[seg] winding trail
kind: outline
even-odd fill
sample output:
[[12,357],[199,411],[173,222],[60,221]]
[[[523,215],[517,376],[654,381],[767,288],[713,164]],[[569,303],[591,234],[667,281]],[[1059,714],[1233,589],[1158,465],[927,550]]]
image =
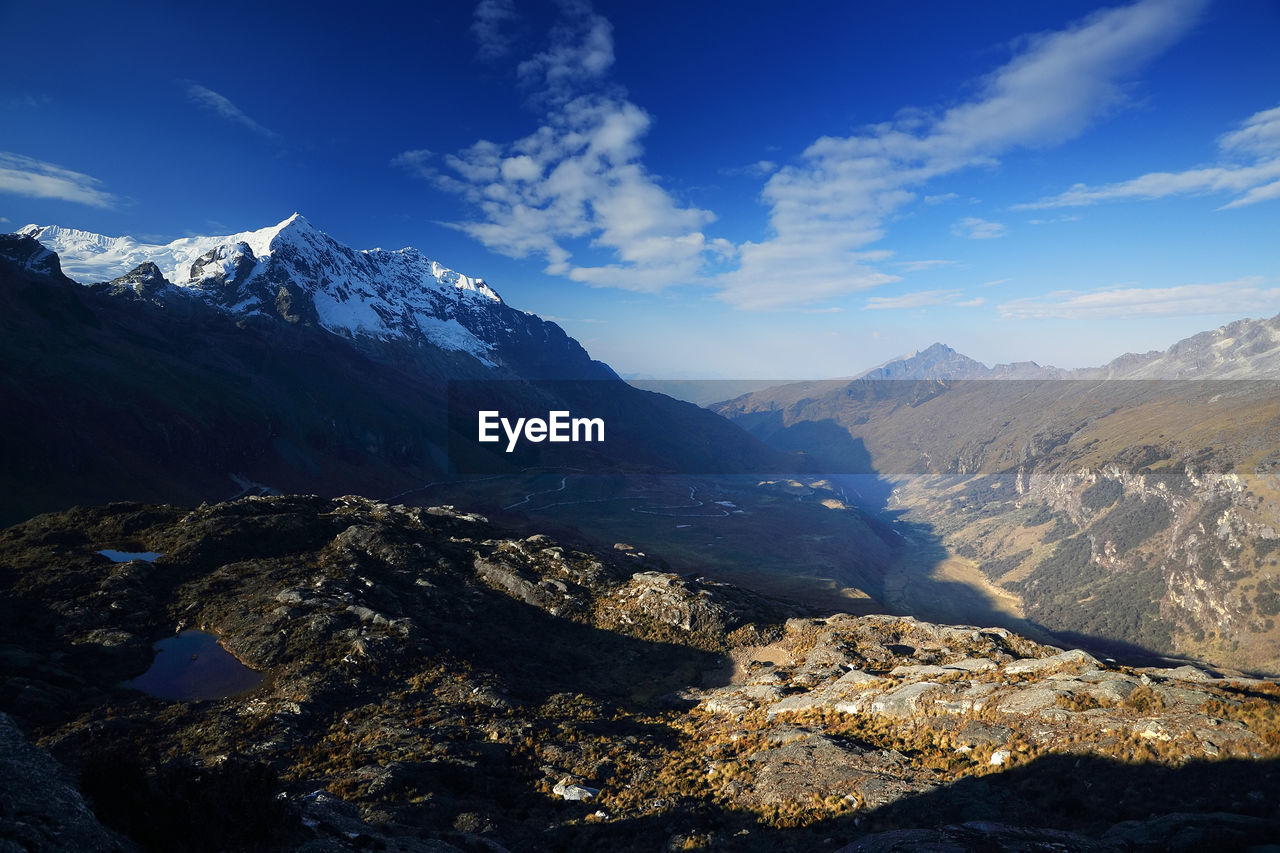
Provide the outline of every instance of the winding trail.
[[682,517],[705,518],[727,517],[732,514],[723,509],[717,510],[715,514],[699,513],[685,513],[663,512],[659,510],[690,509],[695,509],[706,506],[706,502],[696,499],[697,486],[689,485],[689,499],[693,503],[681,505],[656,506],[651,508],[633,507],[630,511],[640,513],[668,517]]
[[[717,518],[730,517],[732,513],[723,509],[717,509],[713,512],[673,512],[669,510],[696,509],[707,507],[706,502],[696,498],[697,486],[689,486],[689,498],[692,503],[676,505],[659,505],[631,507],[629,511],[656,516],[679,518]],[[644,501],[649,499],[641,495],[634,495],[557,501],[528,507],[528,511],[537,511],[554,507],[615,502],[620,501]],[[502,508],[508,510],[530,503],[532,498],[538,495],[562,492],[567,490],[567,477],[562,480],[558,488],[533,492],[526,495],[522,499]]]
[[528,494],[521,500],[502,508],[506,511],[522,505],[531,501],[534,496],[542,494],[547,494],[565,491],[567,487],[568,474],[561,478],[560,484],[557,488],[537,491]]
[[467,480],[463,478],[453,478],[433,481],[421,486],[406,490],[391,496],[384,500],[388,502],[416,493],[425,491],[435,486],[440,485],[467,482],[480,482],[502,478],[511,475],[501,474]]

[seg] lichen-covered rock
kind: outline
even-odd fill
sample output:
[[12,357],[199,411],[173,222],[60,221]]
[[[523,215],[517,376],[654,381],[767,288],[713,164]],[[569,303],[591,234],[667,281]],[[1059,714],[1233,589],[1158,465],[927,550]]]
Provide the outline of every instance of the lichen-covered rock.
[[[404,508],[351,496],[335,498],[257,497],[192,509],[123,505],[44,516],[0,533],[0,706],[71,770],[98,767],[98,790],[146,789],[152,801],[127,801],[117,817],[159,805],[233,796],[238,778],[255,781],[260,810],[283,804],[274,849],[346,850],[662,849],[678,840],[731,850],[800,850],[896,836],[949,843],[986,838],[1003,844],[1083,838],[1082,844],[1156,846],[1179,826],[1221,825],[1250,833],[1273,820],[1280,797],[1280,690],[1272,680],[1215,677],[1194,668],[1136,670],[1034,642],[1002,629],[939,625],[899,616],[815,615],[725,584],[659,570],[660,562],[625,550],[571,548],[543,535],[513,535],[479,515],[444,507]],[[170,702],[121,686],[151,665],[156,639],[200,627],[265,679],[250,692],[197,702]],[[160,552],[154,563],[111,563],[101,549]],[[1134,829],[1153,814],[1170,820]]]
[[934,787],[928,780],[927,774],[918,773],[902,755],[892,750],[872,749],[854,742],[822,735],[811,735],[752,754],[749,759],[755,770],[755,785],[743,800],[768,805],[801,802],[811,799],[841,798],[860,807],[882,805],[912,794],[928,791]]

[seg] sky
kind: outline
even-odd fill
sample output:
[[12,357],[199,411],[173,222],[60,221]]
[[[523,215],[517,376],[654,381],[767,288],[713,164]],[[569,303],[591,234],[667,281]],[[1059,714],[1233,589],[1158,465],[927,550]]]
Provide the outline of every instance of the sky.
[[1269,0],[1153,0],[1116,4],[1062,0],[853,2],[497,0],[432,3],[219,3],[215,12],[192,4],[64,2],[50,8],[0,1],[0,207],[0,231],[48,223],[153,241],[264,228],[297,211],[339,241],[356,248],[412,246],[453,269],[486,279],[510,305],[553,320],[621,374],[668,378],[814,378],[846,376],[939,341],[987,364],[1027,360],[1069,368],[1101,364],[1127,351],[1149,351],[1238,318],[1280,313],[1280,3]]

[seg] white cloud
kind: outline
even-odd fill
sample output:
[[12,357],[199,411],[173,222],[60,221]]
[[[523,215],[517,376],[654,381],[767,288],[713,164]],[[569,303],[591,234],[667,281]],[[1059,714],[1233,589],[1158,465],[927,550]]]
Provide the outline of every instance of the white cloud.
[[[650,115],[617,92],[575,92],[602,78],[614,60],[610,24],[583,4],[568,4],[551,35],[549,48],[519,66],[520,80],[537,88],[532,102],[548,107],[541,126],[529,136],[504,144],[482,140],[434,165],[427,150],[406,151],[396,156],[391,163],[471,201],[480,217],[452,225],[494,250],[512,257],[542,256],[547,272],[593,286],[652,291],[699,279],[708,260],[731,255],[734,247],[726,241],[709,239],[701,229],[716,218],[711,212],[679,203],[643,166],[641,140],[651,125]],[[575,263],[571,241],[584,240],[609,255],[608,262],[592,265]]]
[[935,205],[947,202],[955,199],[959,197],[955,192],[941,194],[924,196],[922,200],[926,204]]
[[535,99],[562,104],[576,97],[583,85],[601,80],[614,63],[612,27],[608,20],[592,11],[588,0],[562,0],[560,17],[550,34],[548,48],[517,66],[517,77],[521,84],[535,91]]
[[955,260],[932,259],[928,260],[906,261],[895,263],[906,272],[917,272],[940,267],[953,265],[957,263]]
[[403,169],[415,177],[426,179],[435,179],[439,173],[428,164],[434,153],[427,149],[414,149],[402,152],[391,159],[390,165]]
[[120,202],[117,197],[101,189],[102,181],[94,177],[70,170],[54,164],[10,152],[0,152],[0,191],[33,198],[51,198],[103,208],[113,208]]
[[1247,277],[1228,282],[1186,285],[1162,288],[1118,287],[1085,292],[1061,291],[1038,297],[1012,300],[997,306],[1001,316],[1014,319],[1090,319],[1212,315],[1221,314],[1244,315],[1252,313],[1271,314],[1280,309],[1280,287],[1263,287],[1262,277]]
[[1280,106],[1268,110],[1260,111],[1244,121],[1239,129],[1223,135],[1219,140],[1219,146],[1223,151],[1249,153],[1265,156],[1274,156],[1280,149]]
[[936,116],[916,110],[852,136],[819,138],[803,154],[803,163],[782,168],[767,181],[762,198],[770,207],[771,237],[740,246],[740,267],[718,278],[724,300],[743,308],[766,308],[839,296],[897,280],[857,260],[857,250],[883,236],[884,224],[903,206],[917,199],[914,189],[943,174],[971,166],[995,163],[997,155],[1021,147],[1037,147],[1060,143],[1080,133],[1100,115],[1124,102],[1120,81],[1181,37],[1199,16],[1206,0],[1144,0],[1126,7],[1099,11],[1065,30],[1030,37],[1013,59],[981,81],[977,96]]
[[188,97],[194,102],[212,111],[224,119],[240,125],[265,138],[278,139],[278,134],[260,124],[245,113],[225,96],[193,81],[185,81]]
[[[1217,164],[1178,172],[1152,172],[1133,179],[1094,187],[1078,183],[1060,194],[1033,202],[1015,205],[1014,209],[1075,207],[1121,199],[1152,200],[1171,196],[1222,193],[1237,194],[1236,198],[1219,209],[1235,208],[1280,197],[1280,106],[1251,115],[1236,129],[1220,137],[1218,143],[1221,158]],[[1251,158],[1249,163],[1232,162],[1231,158]]]
[[[864,305],[862,310],[877,310],[906,309],[944,305],[956,305],[962,294],[957,290],[927,290],[890,297],[869,297]],[[977,304],[981,303],[980,299]]]
[[971,239],[993,239],[1005,236],[1007,228],[1004,224],[990,221],[975,217],[968,217],[958,221],[952,225],[951,233],[956,236]]
[[[1061,143],[1125,100],[1120,83],[1189,30],[1208,0],[1142,0],[1126,7],[1100,11],[1063,30],[1026,38],[1010,61],[977,83],[975,96],[937,114],[916,110],[848,137],[822,137],[806,148],[798,164],[781,167],[765,159],[745,169],[768,177],[761,194],[769,209],[769,237],[736,246],[703,233],[714,213],[681,203],[644,167],[642,142],[651,117],[607,80],[615,58],[611,25],[583,0],[562,0],[560,17],[544,50],[517,66],[518,79],[544,114],[538,130],[509,144],[483,140],[433,166],[426,151],[406,151],[392,162],[469,200],[479,215],[454,225],[492,249],[514,257],[541,256],[549,273],[594,285],[650,291],[695,280],[715,288],[725,302],[744,309],[777,309],[837,298],[902,279],[875,267],[886,255],[866,250],[932,178],[965,168],[992,164],[1008,150]],[[590,266],[573,257],[582,240],[612,256]],[[998,236],[1004,226],[987,222],[966,232],[971,236]],[[954,198],[953,193],[925,196],[924,203],[937,204]],[[708,271],[713,262],[730,265],[737,264],[713,276]]]
[[1280,179],[1271,183],[1253,188],[1239,198],[1225,205],[1221,209],[1229,209],[1280,198]]
[[473,13],[472,33],[477,42],[477,58],[484,60],[496,60],[509,53],[516,37],[508,31],[508,25],[518,19],[512,0],[480,0]]

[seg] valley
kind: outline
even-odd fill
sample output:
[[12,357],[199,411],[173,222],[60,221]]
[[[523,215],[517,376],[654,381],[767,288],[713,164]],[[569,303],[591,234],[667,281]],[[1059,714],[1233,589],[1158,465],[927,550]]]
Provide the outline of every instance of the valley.
[[343,4],[215,1],[211,4],[0,3],[0,550],[0,853],[1278,853],[1280,832],[1280,106],[1280,4],[1266,0],[1086,0],[1052,3],[775,3],[480,0]]
[[[34,226],[6,242],[4,346],[39,384],[10,378],[10,401],[29,415],[5,421],[6,446],[29,449],[10,466],[2,511],[8,521],[58,506],[114,500],[218,500],[247,492],[365,493],[408,503],[454,503],[530,529],[543,524],[586,542],[656,553],[678,572],[721,578],[815,605],[1009,627],[1034,636],[1066,638],[1120,659],[1171,656],[1266,672],[1280,670],[1276,569],[1268,546],[1280,526],[1274,452],[1280,432],[1273,382],[1213,376],[1265,375],[1277,342],[1276,321],[1243,321],[1193,337],[1163,353],[1126,357],[1096,370],[1068,372],[1029,363],[988,368],[940,344],[851,380],[790,383],[674,383],[704,400],[725,389],[750,392],[708,410],[625,385],[555,326],[507,308],[490,286],[406,251],[354,253],[296,215],[271,228],[156,247]],[[587,411],[609,423],[609,441],[596,446],[523,444],[515,454],[483,453],[474,441],[475,410],[494,407],[513,412]],[[26,234],[38,234],[74,257],[74,270],[137,268],[103,284],[79,285],[60,275],[59,258]],[[441,335],[442,323],[455,323],[483,347]],[[1145,379],[1159,368],[1206,379]],[[120,250],[83,259],[104,241]]]
[[1280,669],[1279,644],[1270,592],[1277,569],[1272,554],[1280,523],[1273,458],[1280,435],[1280,385],[1261,380],[923,380],[830,382],[778,386],[717,407],[766,442],[790,449],[804,436],[809,456],[844,455],[855,445],[892,486],[888,510],[933,532],[940,546],[938,567],[959,556],[981,572],[964,585],[965,595],[989,595],[1020,605],[1024,617],[1054,635],[1117,657],[1147,654],[1172,655],[1272,673]]
[[[73,283],[32,233],[55,237],[73,254],[95,236],[43,230],[0,238],[0,296],[10,398],[25,414],[0,423],[10,450],[0,536],[0,737],[11,743],[20,791],[0,789],[2,810],[86,839],[84,849],[226,849],[257,839],[269,849],[355,850],[810,849],[831,839],[890,844],[897,835],[982,849],[1028,838],[1078,849],[1164,850],[1174,838],[1224,837],[1243,844],[1274,837],[1280,649],[1280,386],[1270,379],[1114,379],[1119,373],[1198,365],[1209,378],[1254,362],[1265,375],[1277,320],[1243,322],[1087,375],[1027,364],[986,367],[940,345],[854,380],[732,385],[746,394],[704,408],[625,384],[555,325],[507,307],[490,287],[411,253],[355,253],[294,216],[272,228],[163,246],[117,243],[110,262],[140,264],[106,283]],[[607,442],[477,444],[476,412],[501,411],[515,420],[562,410],[601,418]],[[707,402],[714,383],[658,383]],[[84,819],[67,827],[44,808],[61,800]],[[164,658],[173,634],[190,659]]]

